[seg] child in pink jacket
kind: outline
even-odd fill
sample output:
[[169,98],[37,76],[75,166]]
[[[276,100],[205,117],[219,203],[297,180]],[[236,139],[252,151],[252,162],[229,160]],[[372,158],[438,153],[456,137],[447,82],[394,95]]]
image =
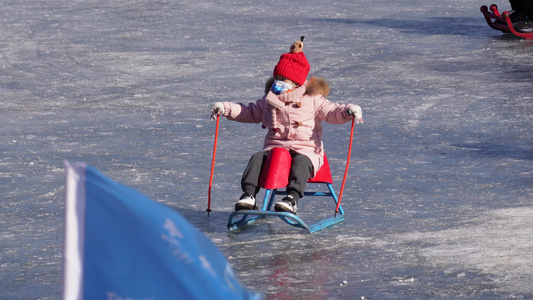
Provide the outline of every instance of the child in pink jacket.
[[329,93],[329,87],[323,79],[312,77],[307,81],[310,66],[303,52],[303,36],[301,41],[296,42],[290,47],[290,52],[281,55],[278,64],[274,67],[273,77],[267,81],[264,96],[255,102],[247,105],[228,102],[216,102],[212,110],[213,116],[220,114],[231,120],[247,123],[262,123],[263,128],[268,129],[265,139],[263,149],[252,156],[242,176],[241,185],[243,193],[235,206],[235,210],[252,209],[258,209],[255,198],[259,190],[258,182],[262,167],[270,150],[276,147],[282,147],[288,149],[292,157],[292,161],[289,178],[289,182],[286,188],[287,196],[275,205],[275,210],[296,213],[298,200],[303,197],[308,179],[313,177],[324,162],[324,152],[322,140],[322,128],[321,121],[336,124],[341,124],[357,118],[357,123],[363,122],[361,108],[352,104],[345,105],[332,103],[325,98]]

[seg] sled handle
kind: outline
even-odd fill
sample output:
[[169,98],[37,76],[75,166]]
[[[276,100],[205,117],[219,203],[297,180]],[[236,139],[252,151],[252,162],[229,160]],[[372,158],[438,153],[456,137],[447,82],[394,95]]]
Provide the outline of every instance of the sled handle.
[[208,216],[209,216],[211,211],[210,207],[211,203],[211,193],[213,177],[215,163],[216,153],[217,144],[219,127],[220,116],[221,115],[217,114],[216,119],[216,126],[214,142],[213,153],[211,169],[210,176],[209,184],[208,197],[208,203],[206,211],[208,212]]
[[352,120],[350,138],[347,160],[343,180],[339,194],[338,200],[335,212],[334,217],[338,214],[344,188],[346,180],[349,167],[350,160],[352,148],[353,137],[354,131],[354,126],[356,117],[354,114],[354,118]]

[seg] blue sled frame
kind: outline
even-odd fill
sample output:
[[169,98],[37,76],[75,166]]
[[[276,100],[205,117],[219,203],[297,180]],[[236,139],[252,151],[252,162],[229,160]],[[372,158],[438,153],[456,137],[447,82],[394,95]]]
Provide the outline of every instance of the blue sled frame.
[[[276,216],[280,218],[288,224],[296,227],[305,229],[310,233],[315,232],[338,223],[344,221],[345,213],[341,206],[339,206],[338,214],[336,211],[334,216],[321,221],[315,224],[309,226],[295,214],[287,212],[281,212],[271,211],[276,194],[283,194],[275,189],[267,189],[265,193],[263,204],[261,210],[242,210],[232,212],[229,217],[227,226],[230,231],[232,231],[254,222],[260,218],[264,218],[267,216]],[[332,197],[336,206],[338,202],[338,198],[331,184],[326,182],[329,192],[305,192],[305,196],[321,196]]]

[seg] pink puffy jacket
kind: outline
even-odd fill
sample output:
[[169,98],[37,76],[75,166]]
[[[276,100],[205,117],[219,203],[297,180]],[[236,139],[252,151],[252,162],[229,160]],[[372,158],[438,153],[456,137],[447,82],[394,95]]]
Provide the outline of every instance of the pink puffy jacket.
[[307,88],[303,86],[288,93],[276,95],[269,91],[263,98],[247,105],[228,102],[224,102],[224,115],[227,119],[247,123],[262,123],[264,128],[268,128],[268,132],[265,138],[263,150],[269,150],[275,147],[282,147],[306,155],[311,161],[316,173],[323,164],[324,160],[324,151],[322,139],[322,128],[321,121],[336,124],[340,124],[351,121],[352,117],[345,116],[347,105],[332,103],[320,94],[309,95],[305,93]]

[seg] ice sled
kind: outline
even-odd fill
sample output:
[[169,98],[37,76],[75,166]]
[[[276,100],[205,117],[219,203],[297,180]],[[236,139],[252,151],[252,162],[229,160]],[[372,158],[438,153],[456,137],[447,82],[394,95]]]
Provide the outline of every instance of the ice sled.
[[488,25],[495,30],[499,30],[505,33],[511,33],[517,36],[525,39],[532,40],[533,38],[533,33],[522,33],[515,30],[510,19],[510,15],[508,11],[504,11],[501,15],[499,11],[496,4],[491,4],[490,9],[485,5],[481,6],[480,10],[483,14]]
[[320,184],[325,187],[323,192],[312,192],[306,191],[304,196],[321,196],[330,199],[330,203],[335,205],[338,209],[334,216],[321,221],[315,224],[308,225],[294,213],[271,211],[276,195],[286,193],[282,190],[286,187],[288,183],[289,171],[292,158],[288,150],[283,148],[274,148],[270,152],[262,169],[259,183],[261,188],[265,189],[265,193],[262,206],[259,210],[241,210],[232,212],[229,217],[227,226],[229,230],[235,230],[243,226],[251,223],[261,218],[272,216],[278,217],[290,225],[295,227],[302,228],[312,233],[343,221],[345,216],[344,211],[339,203],[339,199],[332,186],[332,178],[328,161],[326,155],[324,158],[324,164],[313,178],[308,180],[308,189],[310,184]]

